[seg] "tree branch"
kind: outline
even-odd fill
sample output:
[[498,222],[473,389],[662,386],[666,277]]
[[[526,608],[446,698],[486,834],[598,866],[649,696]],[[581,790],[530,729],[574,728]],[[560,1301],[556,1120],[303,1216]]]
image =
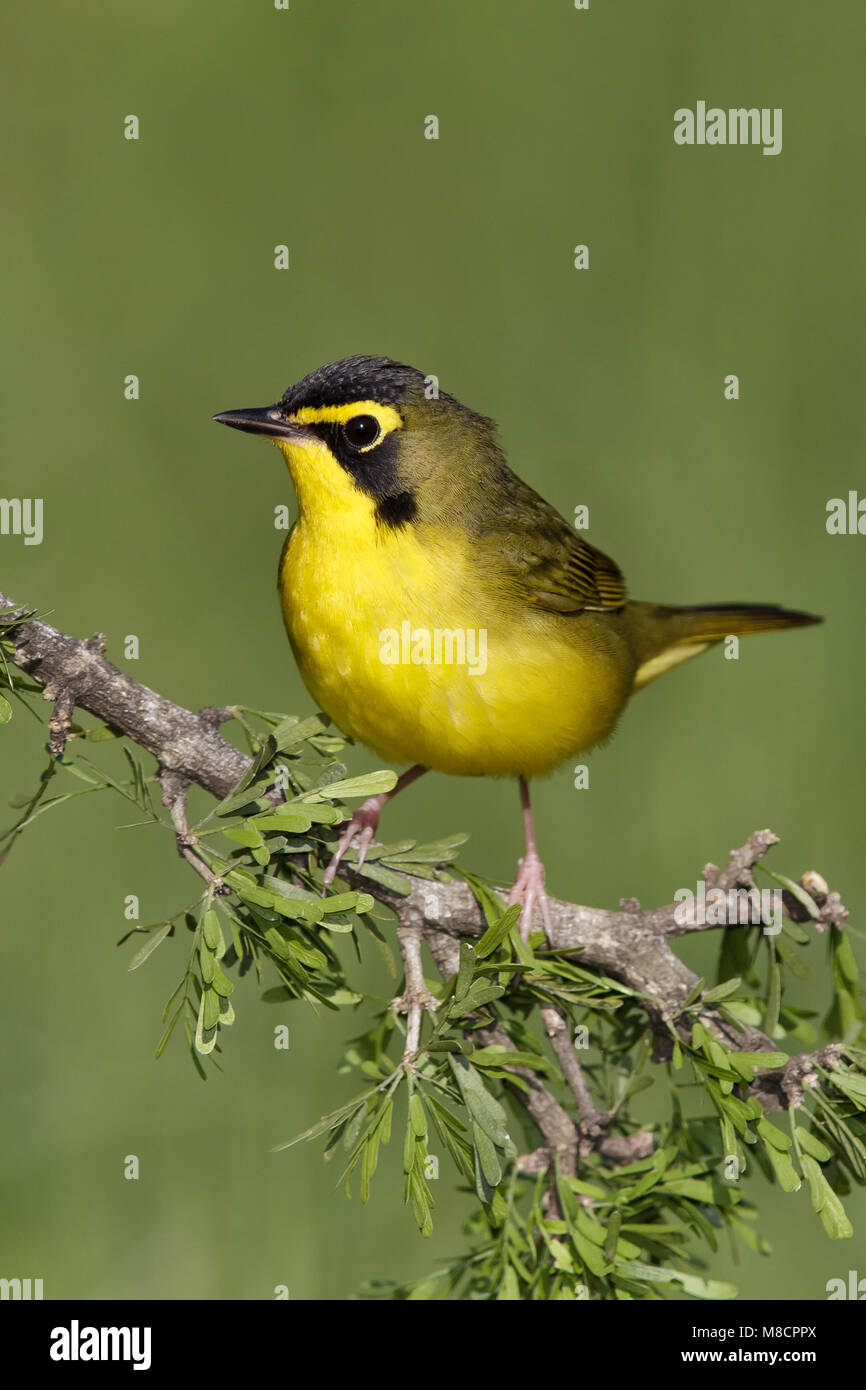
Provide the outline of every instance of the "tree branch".
[[[112,727],[121,730],[155,757],[159,768],[175,772],[219,798],[226,796],[243,774],[250,760],[220,737],[217,725],[231,717],[232,710],[207,708],[196,714],[170,701],[118,670],[104,657],[104,638],[99,634],[86,641],[70,638],[39,619],[28,619],[13,629],[14,663],[44,687],[44,698],[56,704],[51,733],[57,724],[57,737],[52,739],[52,751],[57,757],[66,743],[60,732],[74,706],[88,711]],[[0,619],[15,611],[15,603],[0,592]]]
[[[12,661],[43,687],[45,699],[55,703],[50,726],[52,750],[57,757],[64,747],[73,708],[85,709],[153,754],[183,855],[192,861],[198,859],[184,837],[183,793],[190,782],[221,798],[227,796],[248,768],[250,760],[221,737],[218,726],[232,716],[232,706],[191,712],[133,680],[106,660],[101,635],[84,641],[64,635],[42,620],[31,618],[0,593],[0,621],[13,646]],[[691,1025],[680,1008],[697,983],[697,977],[673,954],[668,941],[693,929],[676,922],[676,903],[643,911],[635,899],[623,899],[618,911],[588,907],[550,899],[550,948],[563,953],[580,953],[580,965],[622,981],[638,995],[659,1037],[658,1059],[670,1044],[668,1020],[687,1038]],[[589,1143],[622,1163],[647,1151],[648,1135],[603,1136],[603,1118],[593,1104],[562,1017],[552,1009],[545,1025],[580,1112],[578,1126],[530,1071],[515,1066],[514,1071],[529,1083],[530,1093],[515,1092],[544,1135],[546,1147],[520,1161],[530,1169],[560,1152],[573,1164],[577,1150]],[[407,990],[418,989],[417,945],[424,940],[446,980],[457,971],[460,937],[481,935],[486,925],[474,895],[464,883],[419,880],[406,898],[376,886],[377,897],[395,911],[402,945],[408,945],[412,969],[407,974]],[[796,1103],[815,1076],[814,1064],[831,1065],[839,1056],[838,1046],[795,1057],[782,1069],[758,1071],[750,1089],[768,1112]],[[724,870],[708,864],[702,872],[708,887],[733,888],[753,885],[751,869],[778,839],[770,830],[761,830],[732,853]],[[735,1027],[717,1010],[709,1006],[699,1015],[704,1025],[732,1051],[775,1051],[774,1043],[755,1027]],[[848,914],[836,895],[813,870],[800,881],[821,908],[818,929],[843,928]],[[504,1029],[496,1025],[481,1031],[487,1040],[515,1050]],[[809,917],[795,897],[786,892],[783,906],[793,921]],[[346,867],[345,876],[369,892],[371,881]]]

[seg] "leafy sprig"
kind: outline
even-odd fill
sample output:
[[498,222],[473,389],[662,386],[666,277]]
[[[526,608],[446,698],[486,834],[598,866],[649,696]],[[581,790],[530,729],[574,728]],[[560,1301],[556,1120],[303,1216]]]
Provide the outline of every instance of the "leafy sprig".
[[[221,1051],[221,1033],[233,1022],[240,981],[253,972],[268,1003],[303,1002],[330,1010],[374,1006],[373,1022],[348,1045],[340,1071],[359,1077],[359,1094],[285,1145],[323,1136],[328,1159],[341,1158],[341,1182],[369,1200],[380,1157],[396,1126],[402,1131],[403,1198],[422,1234],[431,1234],[440,1162],[448,1165],[473,1205],[465,1255],[415,1284],[370,1287],[367,1297],[521,1299],[733,1297],[733,1286],[709,1279],[701,1246],[713,1253],[723,1230],[761,1254],[767,1252],[739,1177],[754,1167],[786,1192],[804,1191],[831,1239],[852,1234],[840,1198],[866,1179],[866,1062],[861,984],[850,938],[835,929],[826,933],[834,1002],[820,1029],[842,1043],[837,1065],[820,1067],[784,1130],[749,1091],[758,1072],[785,1066],[787,1053],[746,1052],[727,1047],[706,1024],[711,1011],[733,1028],[762,1027],[776,1043],[789,1036],[810,1047],[818,1034],[814,1016],[785,997],[791,981],[809,977],[815,936],[801,923],[786,920],[775,937],[747,925],[723,931],[716,984],[700,980],[668,1024],[671,1058],[665,1067],[649,1067],[650,1029],[644,1002],[630,987],[548,947],[539,933],[524,943],[516,919],[490,884],[453,865],[464,835],[423,844],[411,839],[370,847],[362,867],[351,850],[345,858],[357,875],[398,895],[410,892],[412,878],[442,879],[461,871],[483,908],[487,928],[479,940],[461,943],[458,970],[446,984],[430,985],[441,1005],[427,1020],[412,1065],[402,1061],[403,1025],[396,1011],[358,991],[337,948],[343,938],[360,958],[369,939],[388,950],[374,894],[338,883],[323,893],[322,874],[350,802],[392,788],[396,775],[388,769],[351,778],[341,758],[346,743],[324,720],[241,708],[237,718],[253,758],[246,775],[185,837],[209,879],[194,903],[159,923],[133,928],[132,937],[147,933],[129,963],[133,970],[156,958],[165,942],[190,937],[184,973],[166,1005],[158,1056],[182,1018],[192,1061],[202,1077]],[[516,1160],[521,1141],[536,1142],[520,1101],[537,1078],[567,1109],[574,1105],[539,1023],[539,1007],[553,1004],[575,1031],[593,1038],[580,1060],[612,1134],[627,1137],[646,1127],[648,1089],[669,1095],[671,1119],[656,1128],[653,1154],[618,1168],[595,1149],[581,1154],[577,1176],[557,1165],[533,1177]],[[4,841],[7,847],[48,811],[95,791],[112,791],[133,804],[145,823],[176,829],[157,807],[143,769],[116,729],[72,724],[65,754],[49,764]],[[23,703],[41,691],[6,662],[0,619],[0,678]],[[105,744],[122,748],[125,776],[102,769],[81,751]],[[772,874],[812,921],[819,913],[809,894],[783,875]],[[10,717],[11,703],[0,694],[0,723]]]

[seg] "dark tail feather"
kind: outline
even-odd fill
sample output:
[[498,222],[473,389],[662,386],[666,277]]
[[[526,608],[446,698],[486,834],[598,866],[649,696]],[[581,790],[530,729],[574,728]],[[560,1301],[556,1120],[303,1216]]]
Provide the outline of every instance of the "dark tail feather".
[[729,636],[768,632],[811,625],[821,622],[822,618],[808,613],[767,604],[723,603],[690,607],[679,607],[645,604],[633,604],[635,631],[641,662],[635,677],[636,689]]
[[670,623],[670,630],[681,632],[680,640],[719,640],[732,634],[742,635],[811,625],[822,622],[822,618],[802,611],[786,609],[777,605],[759,604],[723,603],[680,608],[657,608],[656,612]]

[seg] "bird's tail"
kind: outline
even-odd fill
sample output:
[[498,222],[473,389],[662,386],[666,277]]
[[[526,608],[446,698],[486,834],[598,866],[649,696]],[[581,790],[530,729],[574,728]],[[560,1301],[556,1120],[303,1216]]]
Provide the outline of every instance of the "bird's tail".
[[639,603],[629,604],[633,634],[640,659],[633,686],[638,690],[660,675],[732,635],[745,635],[810,625],[823,621],[820,617],[802,611],[788,610],[777,605],[728,603],[690,607],[678,607]]

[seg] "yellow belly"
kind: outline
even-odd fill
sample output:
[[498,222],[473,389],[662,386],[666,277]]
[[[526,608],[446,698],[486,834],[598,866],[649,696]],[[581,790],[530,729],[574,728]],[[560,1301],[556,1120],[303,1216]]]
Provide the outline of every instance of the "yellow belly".
[[357,514],[344,529],[333,517],[328,527],[309,523],[302,515],[287,542],[280,567],[279,590],[286,627],[303,680],[318,704],[341,730],[374,749],[386,762],[417,762],[441,772],[468,775],[538,775],[609,737],[630,692],[634,665],[626,639],[606,614],[569,616],[546,613],[502,594],[480,571],[460,533],[426,527],[422,537],[415,528],[365,530],[363,545],[357,531]]

